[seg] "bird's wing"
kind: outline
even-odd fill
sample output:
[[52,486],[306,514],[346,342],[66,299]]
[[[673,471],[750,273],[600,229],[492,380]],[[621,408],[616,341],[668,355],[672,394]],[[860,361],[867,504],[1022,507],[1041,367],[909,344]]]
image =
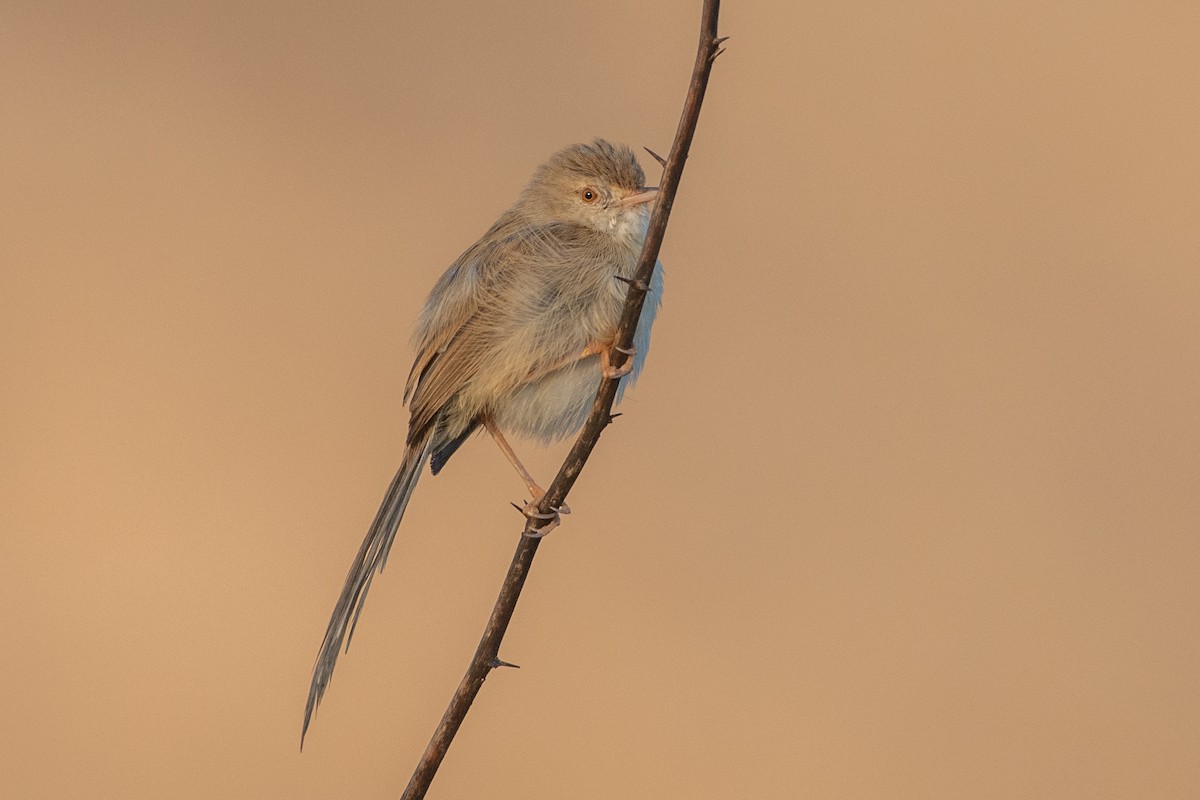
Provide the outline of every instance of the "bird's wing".
[[430,366],[446,348],[464,324],[476,314],[486,292],[489,259],[486,247],[477,242],[459,257],[443,274],[432,289],[421,314],[414,337],[417,353],[405,386],[404,401],[408,402]]
[[[461,256],[439,280],[422,315],[417,334],[418,352],[408,379],[405,395],[410,407],[409,440],[419,438],[436,419],[443,406],[480,373],[480,369],[517,352],[505,353],[505,345],[528,328],[528,320],[540,312],[536,286],[539,261],[550,263],[555,249],[550,245],[556,238],[555,226],[523,227],[502,219],[484,238]],[[537,364],[525,364],[518,368],[495,371],[506,376],[537,369]],[[491,389],[499,391],[515,387],[520,380],[511,380],[512,386],[498,384]]]

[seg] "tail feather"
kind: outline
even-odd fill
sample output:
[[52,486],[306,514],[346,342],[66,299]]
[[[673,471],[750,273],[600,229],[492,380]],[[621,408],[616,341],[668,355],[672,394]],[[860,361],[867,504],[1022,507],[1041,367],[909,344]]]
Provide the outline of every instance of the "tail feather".
[[370,528],[351,566],[345,583],[334,610],[316,660],[303,723],[301,748],[313,715],[330,681],[343,641],[347,650],[374,575],[383,569],[396,532],[420,475],[429,458],[431,437],[425,437],[425,441],[411,443],[398,471],[392,481]]

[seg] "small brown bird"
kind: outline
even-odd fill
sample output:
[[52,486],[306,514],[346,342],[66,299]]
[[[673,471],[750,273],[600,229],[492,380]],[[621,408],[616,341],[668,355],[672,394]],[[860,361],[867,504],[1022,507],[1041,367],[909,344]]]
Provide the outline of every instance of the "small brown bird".
[[[629,359],[619,370],[609,364],[627,288],[619,279],[633,277],[657,189],[644,187],[644,174],[630,148],[601,140],[563,148],[539,167],[517,200],[476,243],[466,250],[437,281],[422,311],[415,335],[417,354],[404,391],[410,417],[405,455],[350,570],[330,621],[316,661],[304,719],[301,743],[328,684],[344,640],[347,648],[374,574],[383,568],[392,541],[425,463],[435,476],[469,436],[481,427],[488,431],[521,476],[532,496],[527,515],[544,493],[504,439],[504,431],[532,436],[549,443],[581,428],[603,376],[637,378],[648,352],[650,329],[662,295],[662,265],[657,263]],[[543,534],[559,522],[556,513],[540,528]]]

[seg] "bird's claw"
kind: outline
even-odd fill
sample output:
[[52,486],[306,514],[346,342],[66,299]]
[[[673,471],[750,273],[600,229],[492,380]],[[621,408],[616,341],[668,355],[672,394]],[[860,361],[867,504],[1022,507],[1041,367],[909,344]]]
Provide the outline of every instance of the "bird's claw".
[[532,521],[537,520],[544,524],[529,527],[529,530],[523,534],[530,538],[542,538],[561,524],[561,513],[569,513],[569,509],[565,511],[559,509],[548,512],[539,512],[536,502],[530,501],[522,511],[526,518]]
[[536,539],[542,538],[548,534],[561,523],[557,520],[549,522],[542,526],[533,528],[523,534],[525,536],[529,538]]

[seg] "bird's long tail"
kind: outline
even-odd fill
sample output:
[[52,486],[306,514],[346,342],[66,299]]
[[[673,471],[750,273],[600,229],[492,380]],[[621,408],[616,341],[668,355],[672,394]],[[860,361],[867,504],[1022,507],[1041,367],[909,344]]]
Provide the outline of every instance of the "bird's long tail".
[[344,640],[347,651],[374,574],[383,569],[396,532],[422,470],[429,459],[431,437],[427,436],[423,440],[410,444],[399,469],[392,481],[370,528],[351,566],[334,610],[316,660],[303,723],[301,747],[313,714],[320,702],[327,687]]

